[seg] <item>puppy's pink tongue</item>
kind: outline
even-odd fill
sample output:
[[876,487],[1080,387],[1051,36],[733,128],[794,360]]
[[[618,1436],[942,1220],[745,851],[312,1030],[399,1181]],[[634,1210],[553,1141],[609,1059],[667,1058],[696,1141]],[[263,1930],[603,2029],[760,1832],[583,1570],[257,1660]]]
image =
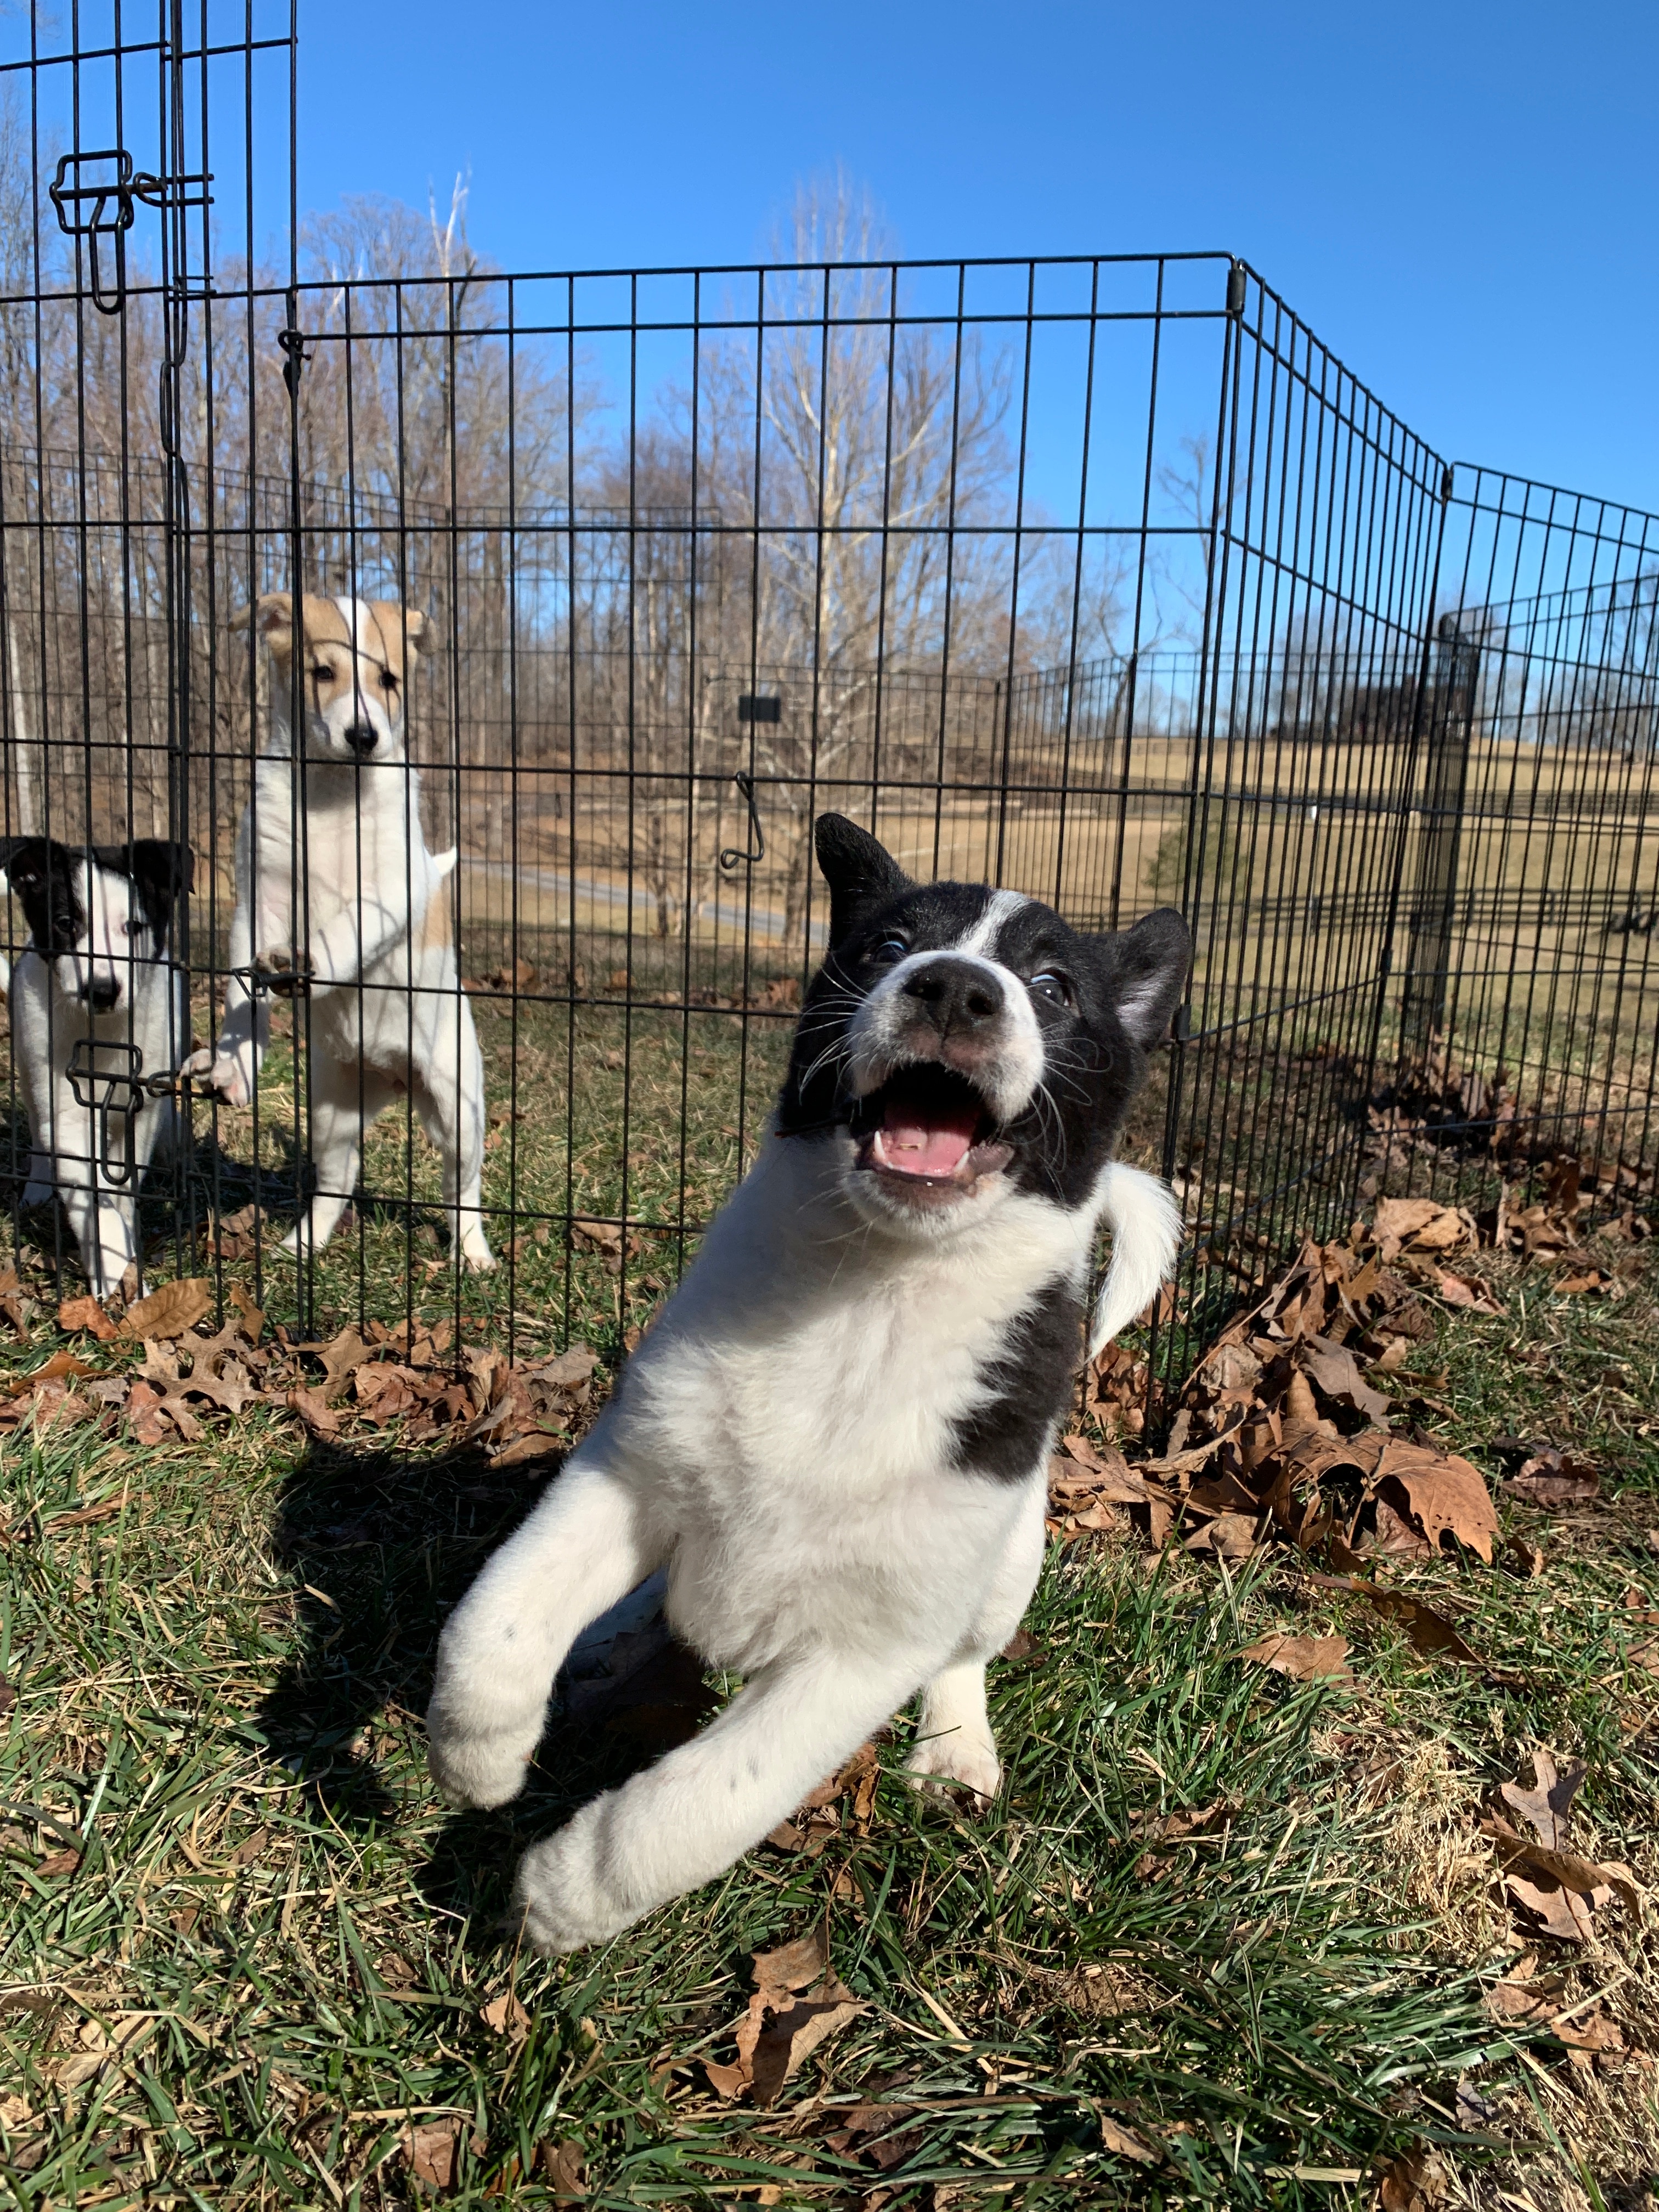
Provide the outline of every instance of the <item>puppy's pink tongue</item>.
[[940,1113],[921,1121],[914,1108],[890,1107],[883,1126],[883,1151],[890,1165],[901,1171],[922,1176],[948,1176],[955,1172],[974,1141],[978,1116],[967,1109],[957,1114]]

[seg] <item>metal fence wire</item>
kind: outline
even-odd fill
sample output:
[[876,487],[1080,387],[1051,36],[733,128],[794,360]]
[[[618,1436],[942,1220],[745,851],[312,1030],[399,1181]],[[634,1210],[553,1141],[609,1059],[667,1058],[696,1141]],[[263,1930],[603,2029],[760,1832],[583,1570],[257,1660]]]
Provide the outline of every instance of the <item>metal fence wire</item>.
[[[787,266],[505,275],[473,255],[460,223],[375,204],[302,222],[295,162],[295,25],[289,3],[106,4],[0,23],[0,698],[5,836],[186,842],[195,866],[170,938],[200,1045],[252,988],[270,1040],[247,1104],[185,1097],[185,1139],[151,1166],[141,1214],[151,1273],[212,1273],[299,1335],[444,1310],[524,1350],[580,1336],[613,1346],[645,1319],[760,1140],[825,913],[809,861],[811,819],[833,806],[872,826],[910,871],[1012,885],[1101,931],[1177,902],[1197,944],[1191,990],[1126,1146],[1176,1181],[1190,1230],[1165,1350],[1171,1365],[1305,1233],[1341,1223],[1383,1179],[1474,1192],[1571,1152],[1600,1206],[1652,1192],[1659,876],[1659,522],[1625,508],[1443,459],[1384,407],[1243,261],[1218,253],[874,264],[811,242]],[[376,651],[406,665],[398,743],[419,770],[418,829],[393,855],[359,833],[341,850],[309,836],[315,762],[256,766],[314,658],[293,615],[244,620],[270,592],[377,603]],[[288,905],[411,913],[438,979],[420,1007],[395,959],[336,987],[362,1024],[407,1024],[404,1079],[341,1061],[325,996],[272,991],[234,939],[239,825],[251,801],[274,807]],[[468,1269],[424,1069],[476,1031],[483,1066],[483,1215],[495,1271]],[[14,1060],[3,1164],[19,1265],[79,1287],[76,1241],[30,1178],[27,1103]],[[326,1121],[342,1218],[327,1243],[280,1249],[310,1193]],[[143,1112],[116,1083],[89,1149],[118,1155]],[[422,909],[423,853],[457,857]]]

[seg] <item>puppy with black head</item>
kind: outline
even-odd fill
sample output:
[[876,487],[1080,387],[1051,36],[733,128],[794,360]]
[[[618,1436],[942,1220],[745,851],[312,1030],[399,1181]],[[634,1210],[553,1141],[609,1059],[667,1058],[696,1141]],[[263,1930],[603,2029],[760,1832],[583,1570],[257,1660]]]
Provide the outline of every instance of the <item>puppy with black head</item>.
[[651,1908],[722,1873],[918,1691],[922,1701],[909,1769],[992,1795],[1000,1775],[986,1707],[985,1667],[1018,1625],[1042,1564],[1047,1462],[1085,1344],[1085,1314],[1097,1227],[1113,1228],[1112,1264],[1086,1340],[1094,1351],[1146,1305],[1173,1262],[1179,1222],[1164,1186],[1112,1160],[1115,1137],[1184,987],[1191,947],[1181,917],[1164,910],[1110,938],[1082,936],[1039,902],[976,886],[913,884],[875,839],[834,814],[817,823],[817,852],[831,892],[829,954],[808,992],[768,1143],[632,1358],[614,1396],[534,1514],[488,1565],[444,1630],[428,1721],[433,1771],[453,1802],[495,1807],[517,1794],[540,1735],[552,1680],[580,1628],[661,1565],[672,1626],[708,1662],[741,1674],[743,1691],[695,1740],[592,1803],[522,1861],[516,1893],[531,1939],[554,1952],[607,1939]]
[[193,865],[188,847],[159,839],[76,848],[39,836],[0,842],[0,875],[21,906],[30,935],[11,973],[9,992],[14,1056],[30,1125],[33,1154],[22,1203],[30,1206],[61,1196],[93,1294],[111,1297],[137,1258],[137,1190],[154,1156],[172,1151],[179,1133],[171,1098],[147,1100],[110,1159],[96,1109],[76,1099],[69,1069],[79,1040],[91,1039],[90,1066],[96,1074],[126,1074],[133,1066],[126,1048],[136,1047],[143,1076],[177,1070],[189,1045],[187,983],[170,950],[179,905],[190,889]]

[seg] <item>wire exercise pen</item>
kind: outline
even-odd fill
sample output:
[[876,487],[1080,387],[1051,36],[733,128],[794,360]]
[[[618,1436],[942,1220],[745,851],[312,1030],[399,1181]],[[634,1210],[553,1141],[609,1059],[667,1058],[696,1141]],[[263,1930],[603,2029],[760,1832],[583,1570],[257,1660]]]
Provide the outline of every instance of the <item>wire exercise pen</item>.
[[[1602,1203],[1651,1192],[1659,907],[1659,522],[1621,507],[1443,460],[1382,404],[1244,263],[1223,253],[872,263],[806,234],[788,266],[507,276],[475,260],[457,223],[362,209],[301,224],[293,126],[297,46],[292,7],[161,1],[5,25],[0,82],[0,718],[5,836],[187,841],[197,872],[173,935],[199,1038],[212,1040],[228,978],[236,829],[270,724],[270,668],[236,614],[276,589],[398,603],[428,625],[407,707],[428,846],[459,854],[442,891],[485,1066],[483,1201],[499,1270],[462,1270],[411,1097],[366,1132],[349,1218],[323,1250],[276,1254],[307,1177],[311,1002],[276,1002],[270,1049],[246,1109],[190,1097],[191,1143],[150,1173],[143,1218],[157,1270],[236,1279],[295,1334],[444,1311],[524,1346],[623,1338],[645,1318],[759,1140],[823,916],[807,855],[812,816],[837,806],[875,830],[908,867],[1027,890],[1097,929],[1176,902],[1198,945],[1190,995],[1128,1148],[1174,1178],[1190,1226],[1170,1341],[1172,1363],[1304,1232],[1346,1220],[1366,1177],[1488,1178],[1571,1149]],[[23,1206],[29,1143],[14,1067],[3,1164],[19,1267],[75,1281],[76,1255],[55,1209]]]

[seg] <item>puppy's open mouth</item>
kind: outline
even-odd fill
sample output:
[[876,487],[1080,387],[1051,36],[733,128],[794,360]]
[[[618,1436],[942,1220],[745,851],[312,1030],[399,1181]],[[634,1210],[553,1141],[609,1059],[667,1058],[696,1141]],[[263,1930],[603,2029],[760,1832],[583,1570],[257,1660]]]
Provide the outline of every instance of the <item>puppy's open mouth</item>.
[[1004,1140],[982,1097],[964,1077],[941,1064],[928,1062],[904,1067],[860,1102],[851,1126],[859,1144],[858,1167],[878,1174],[890,1188],[913,1196],[947,1199],[972,1189],[981,1178],[1002,1170],[1012,1157],[1013,1146]]

